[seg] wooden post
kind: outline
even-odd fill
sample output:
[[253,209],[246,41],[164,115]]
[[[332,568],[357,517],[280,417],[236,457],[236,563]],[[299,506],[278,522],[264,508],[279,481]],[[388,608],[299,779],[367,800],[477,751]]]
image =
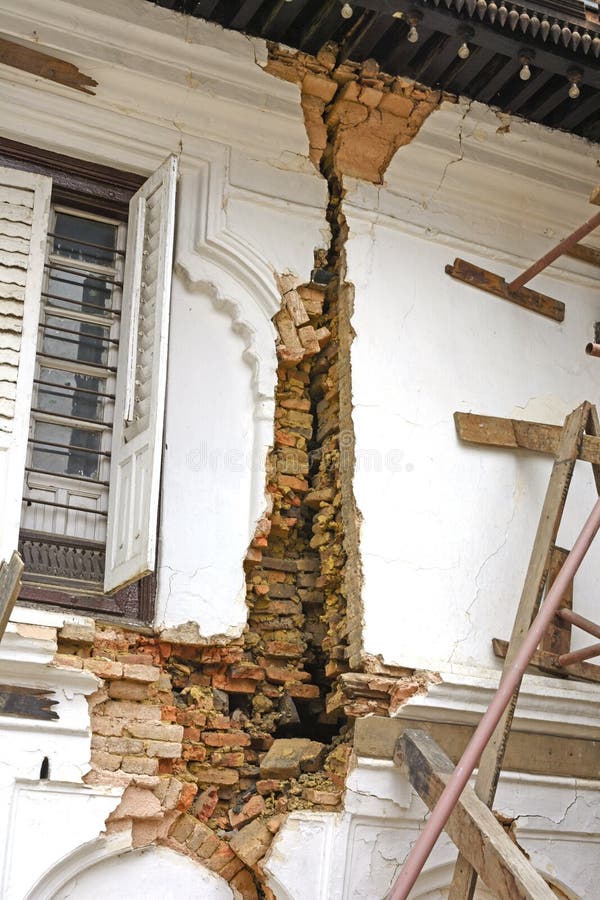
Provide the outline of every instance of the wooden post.
[[24,566],[23,562],[19,554],[14,551],[9,563],[3,562],[0,566],[0,642],[3,636],[18,595],[21,584],[21,577]]
[[[512,840],[508,836],[491,811],[476,795],[472,787],[466,786],[445,827],[463,857],[476,871],[493,893],[503,900],[555,900],[555,895]],[[455,767],[429,734],[420,730],[405,730],[398,740],[393,761],[398,765],[429,809],[433,809]]]
[[[523,589],[512,631],[503,671],[510,668],[537,612],[549,570],[551,554],[557,535],[574,467],[579,454],[584,432],[589,420],[591,404],[585,402],[568,416],[563,427],[536,534]],[[494,799],[507,741],[518,697],[518,688],[507,707],[481,757],[475,787],[477,796],[490,808]],[[464,855],[459,854],[449,894],[449,900],[472,900],[478,876]]]

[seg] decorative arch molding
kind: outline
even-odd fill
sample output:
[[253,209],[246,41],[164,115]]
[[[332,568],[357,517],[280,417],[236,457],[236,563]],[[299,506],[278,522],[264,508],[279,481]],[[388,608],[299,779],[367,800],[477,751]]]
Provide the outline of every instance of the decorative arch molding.
[[[233,330],[241,336],[245,345],[245,357],[253,369],[257,398],[272,398],[277,364],[275,349],[275,330],[271,320],[280,307],[281,299],[275,280],[275,270],[257,249],[228,227],[226,212],[228,201],[229,147],[206,144],[204,159],[194,159],[193,170],[184,165],[178,210],[176,270],[191,290],[204,290],[210,296],[215,307],[227,313],[231,319]],[[190,181],[190,190],[184,185]]]
[[[113,862],[124,859],[135,863],[139,860],[140,872],[147,867],[148,860],[141,857],[151,854],[160,858],[161,873],[164,872],[165,884],[169,884],[172,878],[168,870],[171,866],[175,874],[186,869],[191,870],[194,866],[202,876],[202,880],[197,897],[207,900],[228,900],[234,896],[231,889],[223,879],[198,863],[177,853],[173,850],[153,845],[139,849],[131,849],[131,836],[128,831],[101,837],[82,845],[59,861],[39,879],[23,900],[51,900],[70,885],[74,880],[97,867],[103,868]],[[128,886],[124,885],[124,897]]]

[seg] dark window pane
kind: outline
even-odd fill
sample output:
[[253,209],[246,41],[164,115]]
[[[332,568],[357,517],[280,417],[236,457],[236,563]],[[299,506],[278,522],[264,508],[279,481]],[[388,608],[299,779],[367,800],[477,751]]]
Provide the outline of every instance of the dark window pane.
[[117,226],[106,223],[58,212],[56,216],[52,252],[61,256],[80,261],[100,265],[113,266],[115,256],[114,252],[117,230]]
[[108,360],[109,339],[110,331],[108,327],[53,315],[47,315],[43,327],[42,352],[60,359],[77,361],[94,365],[106,365]]
[[102,422],[106,400],[97,394],[106,392],[106,381],[95,377],[41,366],[37,387],[37,408],[46,412],[58,415],[71,416]]
[[[101,433],[80,428],[75,429],[50,422],[37,421],[35,425],[32,464],[33,468],[60,474],[74,474],[97,479],[99,470],[99,457],[97,451],[100,450]],[[44,446],[42,441],[48,441],[53,445],[62,446]]]
[[114,307],[113,296],[113,290],[110,283],[100,278],[82,273],[60,271],[50,268],[47,292],[49,294],[48,305],[73,310],[80,309],[95,315],[102,315],[104,310],[109,313]]

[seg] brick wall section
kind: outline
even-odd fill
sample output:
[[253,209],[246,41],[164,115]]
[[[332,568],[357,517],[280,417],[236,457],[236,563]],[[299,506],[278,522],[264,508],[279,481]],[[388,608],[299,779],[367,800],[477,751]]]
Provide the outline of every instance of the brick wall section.
[[[315,442],[320,443],[313,386],[315,366],[323,376],[334,357],[324,304],[324,289],[313,283],[299,286],[288,276],[279,277],[283,308],[275,317],[279,361],[274,438],[267,478],[268,511],[259,524],[246,561],[248,628],[243,636],[224,645],[204,646],[177,644],[118,626],[66,626],[61,630],[55,665],[86,669],[99,677],[99,689],[90,699],[92,733],[91,770],[85,778],[89,784],[124,786],[122,802],[107,822],[107,831],[131,829],[134,847],[159,842],[195,858],[226,879],[246,898],[256,897],[261,875],[260,862],[287,811],[302,808],[333,810],[339,807],[350,750],[347,737],[338,737],[328,746],[309,737],[279,737],[324,719],[324,696],[330,680],[326,672],[324,608],[328,598],[321,572],[326,554],[313,536],[325,533],[318,518],[326,500],[319,500],[313,484],[315,465],[319,476],[321,456],[314,459]],[[330,413],[332,428],[336,415],[334,404]]]
[[391,714],[414,693],[425,692],[438,675],[387,666],[364,655],[362,644],[362,589],[359,544],[360,513],[355,504],[352,484],[355,463],[351,381],[351,353],[354,286],[346,280],[345,246],[348,233],[343,211],[344,177],[351,176],[379,184],[396,150],[409,143],[443,99],[455,99],[411,81],[382,73],[375,61],[337,63],[339,47],[326,45],[315,57],[271,44],[267,72],[299,85],[311,159],[327,181],[329,190],[328,216],[332,237],[326,266],[330,275],[321,325],[328,328],[331,338],[312,363],[311,394],[314,406],[317,464],[305,502],[314,508],[312,548],[320,552],[319,588],[324,592],[323,622],[327,631],[322,644],[327,656],[326,676],[334,681],[327,696],[325,716],[334,721],[337,716],[353,718],[370,713]]
[[380,71],[377,62],[371,58],[360,64],[348,61],[337,65],[338,48],[331,44],[324,47],[315,57],[271,44],[266,70],[276,76],[300,85],[303,111],[310,147],[310,159],[321,172],[325,156],[335,161],[335,168],[339,176],[349,176],[380,184],[391,159],[399,148],[411,142],[427,118],[439,105],[442,99],[455,99],[404,78],[391,76]]
[[[270,895],[262,882],[261,861],[288,810],[306,808],[333,810],[339,807],[351,749],[351,730],[344,721],[369,712],[387,715],[414,693],[426,691],[435,675],[387,667],[362,655],[358,516],[352,492],[354,452],[351,411],[350,370],[352,287],[344,280],[346,227],[341,206],[343,174],[380,181],[394,151],[409,140],[440,99],[436,94],[379,73],[373,63],[336,65],[331,47],[314,58],[282,49],[272,53],[269,71],[302,84],[302,100],[311,146],[311,157],[328,181],[332,247],[315,261],[320,281],[298,286],[292,276],[280,275],[281,309],[275,316],[279,365],[276,392],[274,442],[267,469],[267,507],[246,558],[248,626],[242,638],[214,646],[178,643],[118,626],[65,626],[61,631],[55,665],[86,669],[98,677],[98,690],[90,699],[92,738],[90,784],[123,786],[123,799],[106,824],[107,831],[131,830],[134,847],[160,842],[201,862],[230,882],[245,899]],[[318,733],[327,743],[311,739]]]

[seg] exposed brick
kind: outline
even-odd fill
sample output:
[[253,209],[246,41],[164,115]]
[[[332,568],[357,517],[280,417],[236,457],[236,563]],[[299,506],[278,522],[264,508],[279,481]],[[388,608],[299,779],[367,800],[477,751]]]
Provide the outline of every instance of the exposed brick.
[[56,653],[52,661],[52,665],[62,668],[70,668],[81,669],[83,666],[83,661],[80,657],[68,654],[60,653]]
[[193,833],[196,823],[195,819],[190,815],[186,814],[182,814],[176,822],[170,833],[170,836],[179,842],[184,843]]
[[215,852],[208,859],[206,863],[207,867],[216,873],[220,873],[223,868],[230,862],[235,859],[235,855],[233,851],[227,843],[222,842]]
[[155,689],[150,685],[129,680],[111,682],[109,689],[109,695],[112,699],[127,700],[144,700],[149,698],[155,694]]
[[125,718],[129,720],[139,720],[160,722],[161,718],[161,707],[156,705],[151,705],[135,702],[112,700],[104,703],[100,711],[111,717],[118,718]]
[[146,683],[152,683],[158,681],[161,673],[159,668],[154,666],[137,664],[125,664],[123,667],[123,677],[131,681]]
[[228,813],[230,822],[233,828],[237,828],[252,821],[264,812],[265,808],[265,803],[262,796],[254,795],[238,811],[235,809],[230,809]]
[[95,658],[85,659],[83,665],[85,669],[90,671],[99,677],[106,679],[113,679],[122,678],[123,670],[122,664],[111,660],[100,657],[93,657]]
[[141,722],[127,723],[127,729],[133,737],[161,741],[178,742],[182,741],[184,729],[181,725],[163,724],[157,724]]
[[96,734],[106,736],[121,736],[125,724],[123,719],[112,718],[108,716],[94,715],[91,718],[91,723],[92,731]]
[[144,745],[142,741],[128,738],[116,737],[107,737],[105,747],[110,752],[125,755],[137,755],[142,753],[144,749]]
[[229,732],[223,733],[203,732],[201,736],[205,744],[214,747],[238,747],[249,746],[251,742],[250,736],[244,732]]
[[203,767],[199,764],[190,763],[190,769],[199,782],[204,784],[227,785],[237,784],[239,780],[239,776],[238,772],[232,769],[221,769],[217,768]]
[[314,804],[329,806],[337,806],[341,800],[341,791],[327,791],[310,788],[305,788],[302,793],[303,798]]
[[68,623],[67,621],[59,631],[59,638],[63,641],[67,641],[75,643],[90,644],[94,642],[95,634],[95,626],[91,624]]
[[111,814],[110,818],[114,820],[128,818],[154,818],[162,814],[160,803],[154,794],[150,790],[131,785],[127,787],[116,810]]
[[251,872],[247,869],[242,869],[230,882],[231,886],[240,894],[243,900],[258,900],[258,895],[255,882]]
[[115,771],[120,767],[121,761],[121,757],[102,750],[91,750],[91,762],[94,767],[109,771]]
[[230,847],[243,862],[249,866],[253,866],[263,857],[270,845],[272,836],[266,825],[258,819],[243,827],[239,832],[234,834],[230,842]]
[[144,742],[143,746],[147,755],[151,757],[156,757],[174,759],[180,757],[182,753],[182,747],[180,743],[148,740]]
[[149,759],[143,756],[125,756],[122,761],[121,766],[122,770],[129,773],[135,774],[154,775],[158,774],[158,759]]

